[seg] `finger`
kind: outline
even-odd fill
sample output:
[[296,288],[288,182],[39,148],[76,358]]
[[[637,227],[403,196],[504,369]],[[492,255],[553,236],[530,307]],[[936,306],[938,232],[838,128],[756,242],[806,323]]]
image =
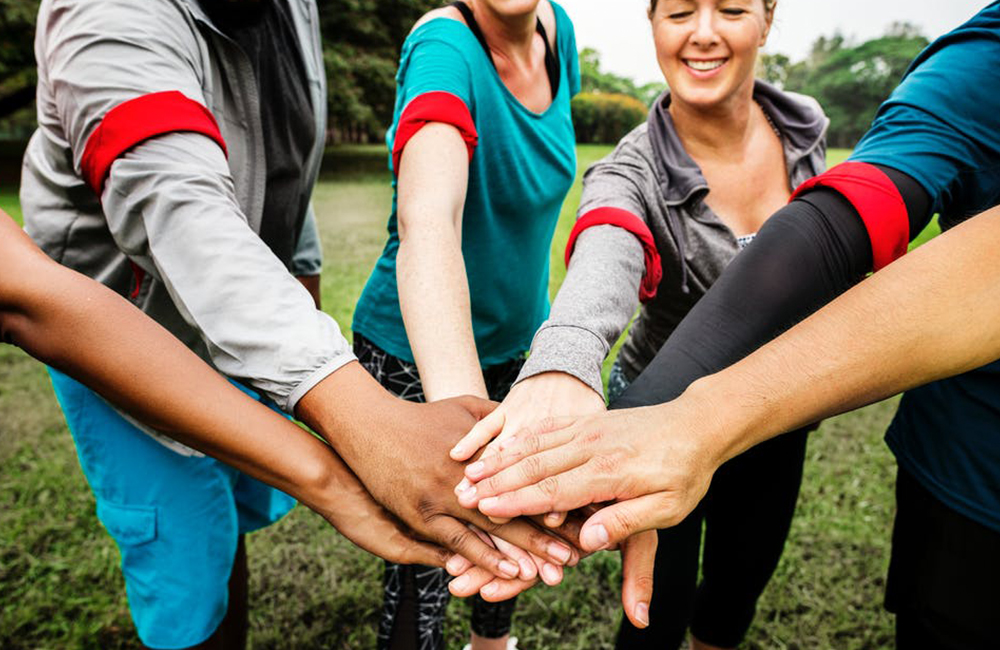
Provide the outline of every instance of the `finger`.
[[[592,471],[589,463],[584,463],[564,472],[551,472],[544,478],[524,487],[508,488],[504,486],[500,495],[483,497],[478,504],[478,510],[489,517],[515,517],[525,515],[539,515],[555,512],[573,510],[597,501],[606,501],[613,495],[619,477]],[[499,475],[486,482],[497,480],[497,484],[506,481]]]
[[682,511],[678,509],[678,501],[674,493],[661,492],[642,496],[613,504],[602,509],[588,519],[584,525],[580,536],[581,548],[587,551],[603,550],[639,532],[677,525],[691,510]]
[[456,461],[464,461],[469,459],[482,447],[499,435],[503,428],[506,419],[503,409],[499,408],[479,421],[450,451],[450,457]]
[[624,541],[622,550],[623,572],[622,601],[624,610],[631,623],[638,628],[646,628],[649,624],[649,606],[653,591],[653,574],[658,537],[656,530],[649,530],[633,536]]
[[449,591],[457,597],[468,597],[480,592],[485,599],[495,602],[509,599],[535,584],[537,580],[528,581],[517,579],[510,580],[498,579],[489,572],[478,567],[474,567],[464,574],[456,578],[449,583]]
[[445,564],[446,571],[453,577],[458,577],[466,572],[474,566],[470,561],[460,555],[452,554]]
[[[465,472],[470,481],[476,482],[488,477],[528,456],[563,445],[573,439],[575,431],[569,426],[574,420],[567,418],[557,419],[547,418],[532,427],[520,430],[513,436],[502,441],[490,454],[486,454],[477,461],[467,466]],[[557,421],[565,426],[556,426]]]
[[548,562],[558,565],[566,564],[573,557],[573,549],[568,544],[551,533],[540,529],[524,520],[515,520],[507,524],[496,526],[483,518],[484,522],[477,522],[477,526],[485,530],[493,537],[499,537],[511,544],[543,558]]
[[523,580],[531,580],[537,577],[538,571],[536,564],[532,558],[532,555],[522,549],[511,544],[499,537],[493,536],[491,539],[495,546],[509,558],[515,561],[521,569],[518,577]]
[[497,402],[468,395],[455,398],[470,414],[478,420],[482,420],[494,411],[499,405]]
[[439,546],[414,540],[395,561],[402,564],[415,564],[438,567],[446,567],[451,557],[456,557],[449,551]]
[[448,516],[438,516],[430,523],[428,533],[447,548],[464,557],[474,564],[491,572],[498,577],[505,578],[514,578],[519,574],[520,570],[516,563],[508,559],[501,553],[478,537],[478,535],[456,519]]
[[531,587],[538,583],[537,579],[529,581],[519,580],[502,580],[494,579],[481,588],[479,593],[483,599],[489,602],[500,602],[508,600],[516,596]]
[[559,528],[565,521],[568,513],[564,511],[565,512],[552,512],[545,515],[544,520],[545,525],[550,528]]
[[[588,462],[592,454],[587,450],[578,445],[568,444],[553,449],[541,451],[523,458],[479,481],[458,495],[459,503],[468,508],[475,508],[481,500],[535,484],[547,478],[572,469]],[[477,461],[483,463],[490,463],[491,459]],[[493,459],[501,456],[506,452],[499,452]]]

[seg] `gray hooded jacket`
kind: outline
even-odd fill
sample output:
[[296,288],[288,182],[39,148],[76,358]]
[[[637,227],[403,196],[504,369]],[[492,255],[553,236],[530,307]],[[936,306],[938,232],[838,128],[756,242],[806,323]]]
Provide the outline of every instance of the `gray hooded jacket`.
[[[259,238],[266,172],[259,111],[260,102],[281,99],[258,97],[252,66],[237,46],[215,28],[196,0],[43,0],[37,21],[36,50],[39,72],[37,104],[39,126],[28,147],[23,167],[21,197],[28,234],[55,260],[96,279],[132,301],[222,373],[245,382],[290,412],[304,393],[354,357],[336,322],[316,309],[308,293],[292,276],[317,274],[322,264],[314,216],[310,205],[290,272]],[[193,132],[172,131],[140,141],[112,162],[99,197],[87,184],[82,158],[90,138],[111,110],[126,102],[165,91],[177,91],[212,112],[229,155],[212,138]],[[304,197],[310,196],[318,173],[326,128],[326,91],[315,1],[287,0],[298,37],[316,121],[316,141],[309,156],[301,189]]]
[[[654,299],[643,304],[618,357],[627,378],[633,380],[651,360],[681,320],[710,287],[739,250],[736,237],[703,201],[710,190],[698,166],[684,149],[669,114],[669,92],[655,102],[648,120],[623,138],[614,151],[586,171],[578,219],[598,208],[617,208],[638,216],[649,226],[662,262],[663,276]],[[584,230],[577,239],[564,282],[553,304],[550,316],[535,335],[529,357],[517,381],[549,370],[570,373],[603,395],[601,369],[603,361],[639,306],[639,286],[645,270],[643,249],[637,237],[617,225],[599,225]],[[828,121],[817,102],[809,97],[783,92],[758,80],[753,95],[781,136],[790,190],[825,170],[825,137]]]

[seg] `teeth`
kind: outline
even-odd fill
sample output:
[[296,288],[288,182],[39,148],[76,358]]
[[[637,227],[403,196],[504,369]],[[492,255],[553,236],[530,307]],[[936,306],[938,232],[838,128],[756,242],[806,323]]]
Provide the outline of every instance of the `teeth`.
[[726,59],[720,59],[716,60],[712,60],[708,61],[704,60],[687,60],[685,61],[688,66],[699,71],[709,71],[720,67],[725,63]]

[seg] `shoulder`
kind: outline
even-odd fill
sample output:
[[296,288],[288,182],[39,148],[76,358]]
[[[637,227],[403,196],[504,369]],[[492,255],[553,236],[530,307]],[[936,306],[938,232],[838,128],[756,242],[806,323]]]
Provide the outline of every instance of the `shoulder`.
[[439,18],[448,19],[457,22],[462,25],[466,24],[460,12],[452,6],[444,6],[430,11],[423,15],[414,25],[410,33],[411,37],[419,29],[423,27],[432,21]]

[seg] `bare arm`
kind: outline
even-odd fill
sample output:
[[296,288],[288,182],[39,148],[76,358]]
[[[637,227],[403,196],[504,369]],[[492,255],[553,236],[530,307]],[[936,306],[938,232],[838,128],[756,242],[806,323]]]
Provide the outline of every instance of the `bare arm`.
[[362,547],[380,556],[441,565],[448,557],[444,550],[410,539],[369,496],[362,484],[327,445],[261,404],[245,396],[149,318],[103,286],[48,259],[7,216],[0,212],[0,329],[4,341],[17,345],[33,356],[73,376],[147,424],[180,441],[213,456],[301,500]]
[[400,306],[407,333],[428,401],[468,394],[486,398],[487,394],[478,359],[472,327],[469,290],[461,247],[463,214],[468,178],[468,151],[457,129],[449,125],[436,123],[427,125],[409,141],[402,155],[398,183],[398,212],[400,245],[397,261]]

